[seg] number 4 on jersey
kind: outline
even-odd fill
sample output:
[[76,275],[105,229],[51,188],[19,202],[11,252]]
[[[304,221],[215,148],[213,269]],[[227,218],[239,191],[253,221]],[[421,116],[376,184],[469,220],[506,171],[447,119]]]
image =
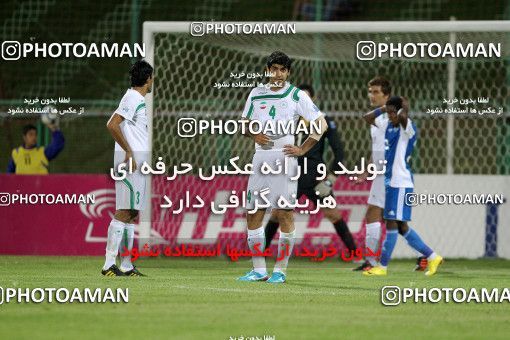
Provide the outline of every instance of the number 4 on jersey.
[[276,114],[276,110],[274,106],[275,105],[273,105],[270,110],[269,112],[269,116],[272,117],[273,120]]

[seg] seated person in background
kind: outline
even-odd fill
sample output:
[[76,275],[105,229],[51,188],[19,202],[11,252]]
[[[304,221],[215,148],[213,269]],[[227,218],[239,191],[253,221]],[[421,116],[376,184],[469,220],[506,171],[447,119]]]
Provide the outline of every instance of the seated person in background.
[[63,150],[65,143],[64,136],[56,124],[47,124],[48,128],[52,131],[52,139],[50,143],[47,147],[41,146],[37,146],[37,130],[35,126],[31,124],[23,126],[23,144],[20,146],[12,150],[11,157],[9,161],[7,172],[10,173],[32,175],[36,175],[48,174],[49,161],[55,158]]

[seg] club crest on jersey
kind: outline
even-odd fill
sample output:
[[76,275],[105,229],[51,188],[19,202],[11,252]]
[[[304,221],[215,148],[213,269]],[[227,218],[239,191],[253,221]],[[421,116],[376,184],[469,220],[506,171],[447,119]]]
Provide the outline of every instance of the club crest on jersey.
[[267,104],[264,100],[264,102],[261,102],[260,110],[261,109],[266,109],[267,107],[266,103]]

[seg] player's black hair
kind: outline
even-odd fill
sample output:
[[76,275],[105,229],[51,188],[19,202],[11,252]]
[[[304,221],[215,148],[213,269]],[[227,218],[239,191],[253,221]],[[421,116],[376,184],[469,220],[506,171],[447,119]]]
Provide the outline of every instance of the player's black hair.
[[152,75],[153,71],[153,67],[147,62],[143,60],[137,60],[132,66],[129,72],[130,76],[131,84],[132,87],[140,87],[146,84],[148,80]]
[[37,132],[37,128],[34,125],[30,124],[26,124],[28,125],[23,126],[22,133],[24,137],[28,132],[32,130],[36,130]]
[[313,98],[315,94],[315,92],[312,86],[312,85],[304,83],[298,86],[298,88],[302,90],[307,91],[310,93],[310,97]]
[[397,111],[401,109],[402,107],[403,102],[401,97],[399,96],[391,96],[386,103],[386,106],[390,106],[388,105],[394,106]]
[[292,69],[291,68],[292,61],[289,56],[288,56],[284,53],[280,51],[275,51],[267,58],[267,62],[266,64],[269,69],[273,64],[278,64],[283,66],[288,70]]
[[384,95],[390,95],[392,90],[390,82],[385,78],[381,76],[377,76],[368,82],[368,86],[380,86],[381,90]]

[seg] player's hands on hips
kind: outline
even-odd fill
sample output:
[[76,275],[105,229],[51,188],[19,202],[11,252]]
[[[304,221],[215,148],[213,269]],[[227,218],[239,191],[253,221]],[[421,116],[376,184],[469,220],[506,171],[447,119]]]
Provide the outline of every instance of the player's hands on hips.
[[128,169],[129,167],[129,162],[131,158],[132,165],[132,169],[134,172],[137,168],[137,165],[134,157],[132,151],[128,151],[127,153],[126,151],[126,156],[124,161],[127,165]]
[[262,134],[256,134],[252,136],[253,140],[258,144],[262,146],[266,145],[270,142],[270,138],[266,135],[261,133]]
[[305,152],[301,149],[303,148],[294,145],[290,145],[288,144],[283,147],[283,151],[285,155],[290,156],[296,157],[303,156]]

